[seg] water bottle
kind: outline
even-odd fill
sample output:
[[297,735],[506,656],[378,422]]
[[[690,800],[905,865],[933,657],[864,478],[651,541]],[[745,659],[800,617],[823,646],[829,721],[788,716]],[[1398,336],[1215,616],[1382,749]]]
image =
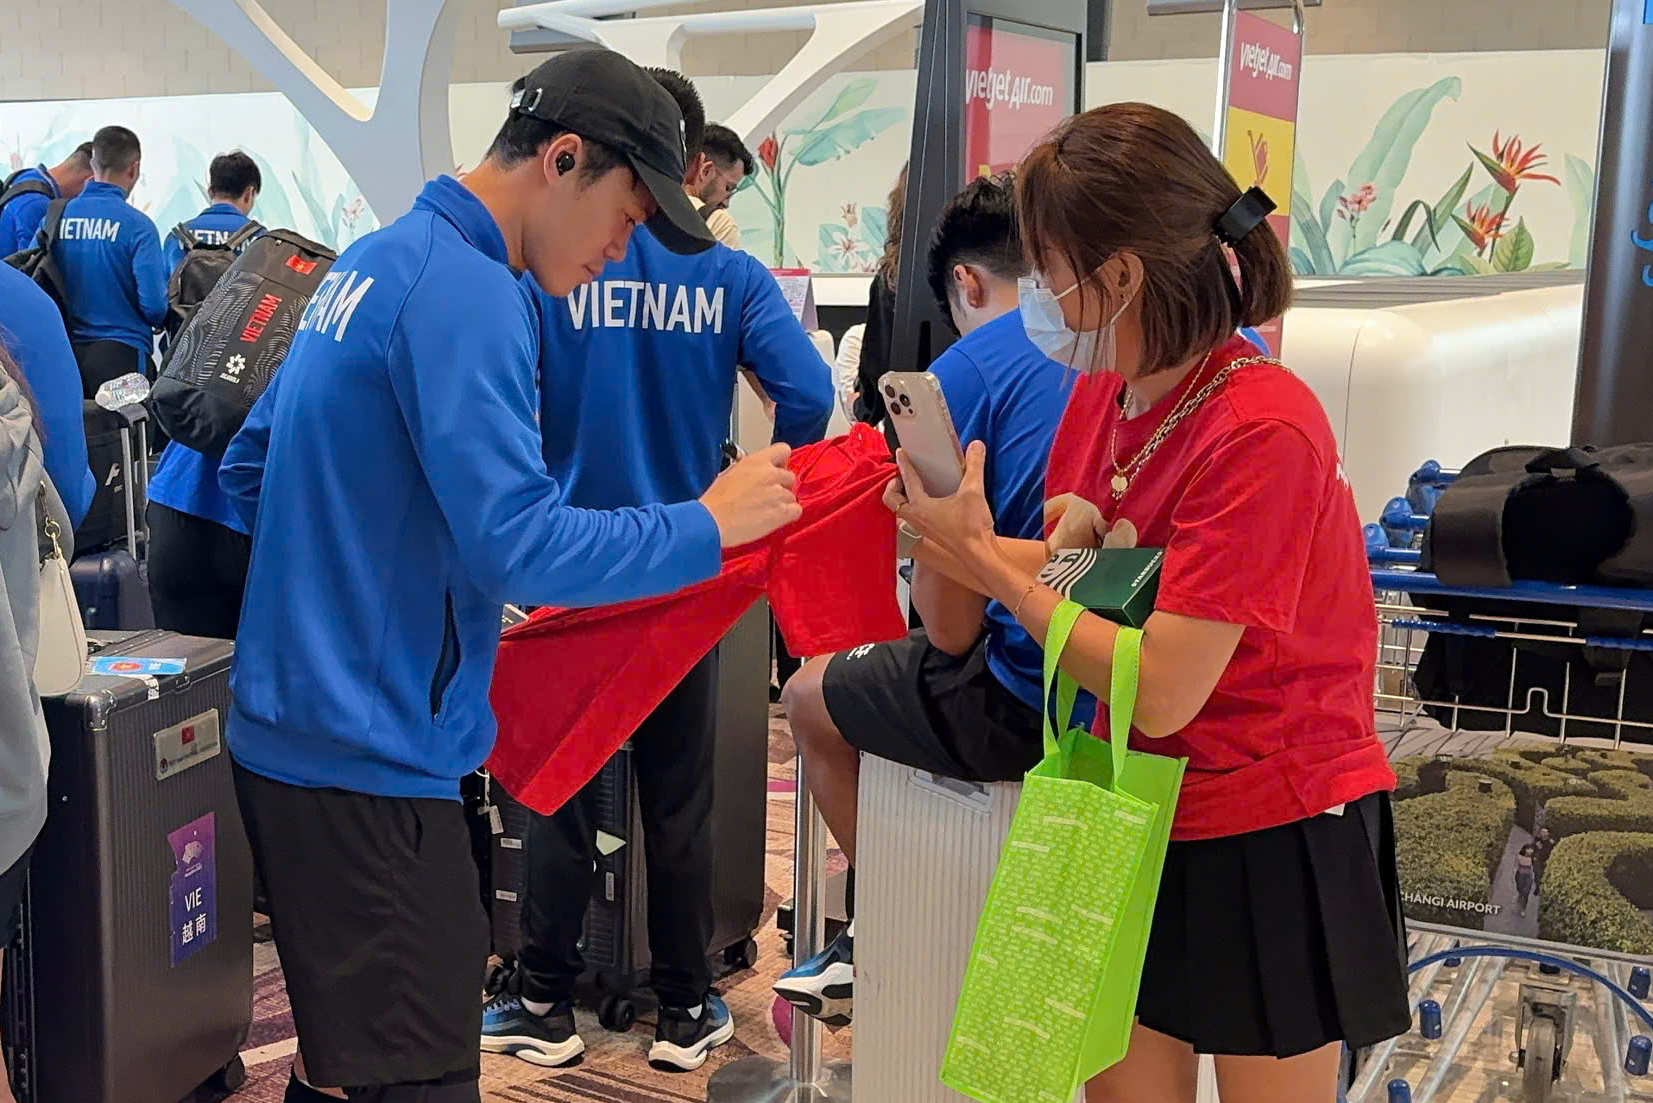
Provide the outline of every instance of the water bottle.
[[1647,967],[1637,966],[1632,969],[1629,979],[1628,986],[1629,992],[1639,1000],[1647,998],[1651,987],[1653,987],[1653,976]]
[[1432,999],[1424,999],[1418,1006],[1419,1031],[1422,1037],[1429,1040],[1438,1040],[1443,1034],[1441,1007],[1438,1002]]
[[134,372],[106,382],[99,387],[94,399],[99,406],[106,410],[115,411],[134,405],[141,405],[150,395],[150,383],[144,375]]
[[1644,1035],[1636,1035],[1629,1042],[1624,1068],[1627,1073],[1636,1076],[1646,1076],[1649,1070],[1650,1054],[1653,1054],[1653,1040]]

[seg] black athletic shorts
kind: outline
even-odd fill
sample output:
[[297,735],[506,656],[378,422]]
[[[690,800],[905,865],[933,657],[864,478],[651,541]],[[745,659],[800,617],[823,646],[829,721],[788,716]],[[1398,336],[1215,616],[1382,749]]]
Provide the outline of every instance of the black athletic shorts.
[[823,698],[829,714],[847,742],[859,750],[901,764],[955,778],[977,782],[1019,781],[1043,756],[1041,715],[1002,685],[986,664],[986,635],[967,656],[957,657],[933,647],[922,629],[899,641],[857,648],[833,657],[823,675]]
[[460,801],[378,797],[335,789],[306,789],[271,780],[235,766],[239,803],[272,911],[272,926],[310,1082],[349,1089],[413,1083],[475,1083],[480,1065],[481,985],[489,952],[489,937],[467,825]]

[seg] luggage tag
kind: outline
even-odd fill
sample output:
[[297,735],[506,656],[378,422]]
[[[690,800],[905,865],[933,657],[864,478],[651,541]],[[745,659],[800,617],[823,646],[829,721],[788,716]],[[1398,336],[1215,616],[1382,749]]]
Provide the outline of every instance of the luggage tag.
[[153,677],[177,675],[185,671],[187,664],[186,660],[165,658],[145,658],[121,656],[99,656],[89,661],[88,673],[95,675],[130,677]]

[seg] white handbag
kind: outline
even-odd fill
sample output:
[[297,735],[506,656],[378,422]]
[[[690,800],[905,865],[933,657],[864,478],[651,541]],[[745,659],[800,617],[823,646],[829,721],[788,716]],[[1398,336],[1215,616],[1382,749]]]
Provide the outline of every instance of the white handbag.
[[61,528],[47,506],[47,487],[43,481],[38,506],[42,533],[52,550],[41,559],[39,579],[39,636],[34,669],[36,692],[43,697],[64,695],[76,687],[84,673],[88,651],[86,632],[71,580],[68,563],[59,544]]

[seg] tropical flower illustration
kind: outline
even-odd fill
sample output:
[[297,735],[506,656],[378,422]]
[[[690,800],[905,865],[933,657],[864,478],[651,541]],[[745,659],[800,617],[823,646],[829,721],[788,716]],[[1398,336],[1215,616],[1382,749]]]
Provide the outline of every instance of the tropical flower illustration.
[[859,218],[856,204],[852,202],[845,204],[842,208],[842,215],[844,223],[849,229],[855,229]]
[[1376,201],[1378,193],[1374,185],[1369,182],[1354,192],[1339,197],[1337,204],[1337,217],[1348,220],[1352,234],[1357,230],[1361,215],[1371,208]]
[[1494,133],[1491,157],[1471,146],[1471,150],[1492,175],[1494,181],[1503,191],[1512,196],[1523,181],[1542,181],[1559,184],[1558,177],[1533,171],[1547,165],[1548,157],[1540,152],[1541,143],[1525,149],[1517,135],[1503,142],[1499,133]]
[[771,134],[761,142],[758,151],[759,157],[764,167],[772,173],[775,169],[779,156],[780,146],[775,135]]
[[1466,204],[1464,216],[1453,215],[1454,219],[1478,255],[1482,255],[1488,245],[1502,237],[1507,215],[1503,213],[1493,213],[1487,204],[1476,206]]

